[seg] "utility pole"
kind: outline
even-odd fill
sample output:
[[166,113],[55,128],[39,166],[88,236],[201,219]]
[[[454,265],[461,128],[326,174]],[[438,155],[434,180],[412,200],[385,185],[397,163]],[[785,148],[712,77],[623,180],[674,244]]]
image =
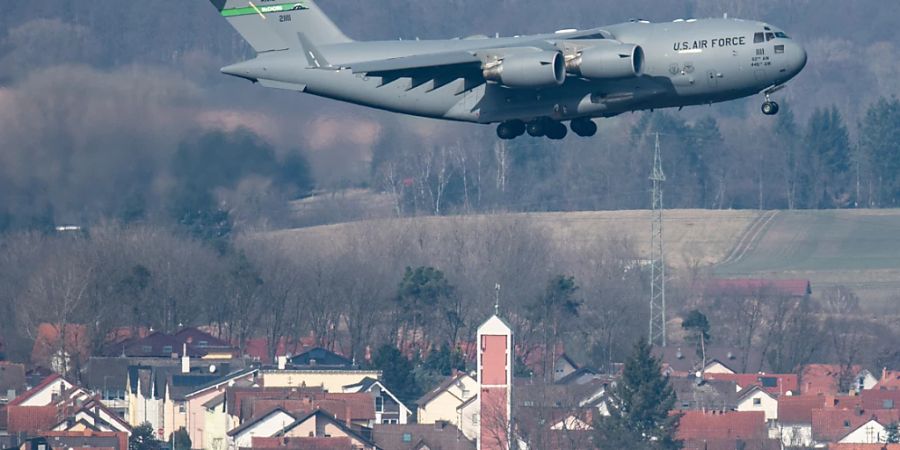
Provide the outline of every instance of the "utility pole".
[[655,134],[655,148],[653,169],[650,178],[653,184],[652,195],[651,276],[649,342],[652,345],[666,346],[666,330],[665,265],[663,231],[663,193],[661,184],[666,178],[662,168],[659,134]]

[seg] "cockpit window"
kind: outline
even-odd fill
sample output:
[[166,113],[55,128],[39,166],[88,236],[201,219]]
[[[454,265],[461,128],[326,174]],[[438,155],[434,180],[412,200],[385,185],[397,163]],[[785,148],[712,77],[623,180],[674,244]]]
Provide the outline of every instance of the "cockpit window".
[[788,35],[785,34],[787,33],[781,32],[776,32],[775,35],[776,38],[790,39]]
[[764,33],[760,32],[754,34],[754,43],[760,43],[764,42]]
[[766,32],[765,35],[766,41],[769,41],[774,39],[775,38],[775,34],[771,32]]

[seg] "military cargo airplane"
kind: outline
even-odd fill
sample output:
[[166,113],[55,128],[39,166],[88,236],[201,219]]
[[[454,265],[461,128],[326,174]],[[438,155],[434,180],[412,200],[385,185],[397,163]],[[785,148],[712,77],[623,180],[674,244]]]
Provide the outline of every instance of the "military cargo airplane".
[[642,20],[586,30],[567,29],[540,35],[489,38],[485,36],[443,40],[352,41],[310,0],[210,0],[257,53],[256,58],[222,68],[222,72],[268,87],[300,92],[410,115],[483,124],[499,123],[496,134],[502,139],[513,139],[524,134],[562,140],[568,133],[565,121],[576,135],[587,137],[597,134],[594,118],[611,117],[628,111],[710,104],[763,93],[762,113],[776,115],[780,106],[770,98],[803,69],[807,61],[806,51],[781,29],[762,22],[733,19],[678,20],[667,23],[652,23]]

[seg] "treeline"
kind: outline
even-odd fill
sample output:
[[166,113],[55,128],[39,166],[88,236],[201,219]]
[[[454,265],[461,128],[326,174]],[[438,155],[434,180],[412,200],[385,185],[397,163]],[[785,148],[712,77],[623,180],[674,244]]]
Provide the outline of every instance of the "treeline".
[[402,215],[465,213],[469,212],[640,209],[649,207],[647,189],[655,136],[659,134],[667,180],[664,184],[666,207],[718,209],[811,209],[896,207],[900,201],[900,104],[896,98],[883,98],[872,105],[858,124],[858,138],[851,138],[846,118],[836,106],[814,110],[808,121],[799,121],[788,106],[774,121],[746,124],[726,120],[727,130],[711,115],[688,121],[682,114],[663,112],[645,113],[632,120],[628,133],[607,128],[592,143],[570,140],[560,144],[545,140],[521,139],[508,143],[492,141],[487,143],[465,138],[450,143],[417,145],[397,137],[376,148],[372,186],[396,196],[395,209]]
[[[202,241],[182,230],[143,225],[101,225],[86,231],[49,234],[31,232],[9,233],[0,238],[0,310],[8,325],[0,333],[7,359],[29,362],[38,326],[47,322],[63,335],[71,324],[86,326],[89,354],[81,354],[65,339],[53,351],[68,354],[66,370],[76,373],[88,355],[100,353],[113,330],[125,327],[173,332],[184,326],[205,326],[241,347],[249,338],[266,338],[271,353],[281,339],[314,338],[315,344],[338,351],[361,364],[392,369],[392,380],[409,399],[455,368],[470,368],[462,354],[471,348],[477,326],[494,312],[495,304],[515,329],[519,349],[517,375],[538,377],[550,375],[556,349],[565,348],[575,359],[602,370],[613,370],[636,341],[647,334],[649,275],[628,243],[612,239],[563,248],[549,243],[547,231],[518,219],[484,217],[475,226],[448,219],[437,225],[422,221],[383,221],[378,228],[365,223],[348,225],[344,233],[297,241],[291,233],[236,235],[223,242],[217,239]],[[670,268],[670,344],[701,351],[700,344],[731,347],[758,358],[738,358],[736,370],[793,372],[810,362],[838,363],[850,373],[853,366],[900,368],[900,356],[891,345],[900,330],[888,322],[865,315],[854,292],[841,288],[830,289],[809,299],[784,296],[770,289],[733,296],[704,296],[699,288],[707,277],[701,271]]]
[[240,346],[251,337],[264,337],[271,343],[314,336],[316,343],[363,362],[385,344],[423,357],[442,348],[453,354],[472,340],[477,326],[493,313],[495,301],[520,332],[519,341],[527,348],[554,346],[575,338],[584,349],[596,348],[604,361],[619,358],[642,331],[644,274],[628,270],[635,258],[625,243],[611,242],[586,248],[580,254],[569,254],[553,250],[541,231],[519,220],[485,220],[479,227],[453,227],[441,230],[406,222],[388,222],[377,228],[363,226],[344,236],[326,238],[298,247],[286,236],[275,234],[234,237],[224,250],[180,231],[142,225],[102,225],[83,232],[44,234],[33,232],[9,233],[0,238],[0,306],[8,324],[0,336],[9,358],[28,362],[39,323],[51,323],[61,331],[69,324],[87,325],[92,353],[102,349],[111,331],[122,326],[171,332],[188,325],[206,325]]

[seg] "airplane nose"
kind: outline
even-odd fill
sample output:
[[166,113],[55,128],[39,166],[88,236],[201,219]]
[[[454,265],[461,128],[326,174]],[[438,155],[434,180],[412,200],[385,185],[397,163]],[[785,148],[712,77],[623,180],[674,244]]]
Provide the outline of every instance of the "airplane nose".
[[805,67],[808,61],[808,57],[807,53],[803,47],[799,44],[795,44],[796,49],[794,53],[796,59],[794,63],[794,73],[797,74],[801,72]]

